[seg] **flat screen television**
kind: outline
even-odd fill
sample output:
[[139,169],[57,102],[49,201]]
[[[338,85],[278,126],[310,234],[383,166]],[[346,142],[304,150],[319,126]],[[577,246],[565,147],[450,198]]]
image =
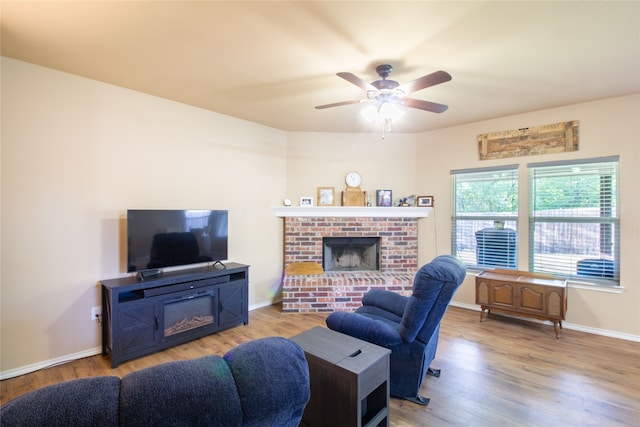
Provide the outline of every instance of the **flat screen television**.
[[180,266],[210,262],[219,262],[228,259],[228,210],[127,210],[127,272],[136,272],[159,269],[166,267]]

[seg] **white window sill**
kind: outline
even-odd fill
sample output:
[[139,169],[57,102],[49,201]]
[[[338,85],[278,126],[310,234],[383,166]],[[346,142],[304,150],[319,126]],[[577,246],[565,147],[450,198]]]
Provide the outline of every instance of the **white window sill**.
[[616,294],[620,294],[624,292],[625,288],[621,286],[608,285],[604,285],[598,284],[591,282],[583,282],[572,280],[568,280],[568,287],[577,289],[581,289],[599,292],[603,292]]

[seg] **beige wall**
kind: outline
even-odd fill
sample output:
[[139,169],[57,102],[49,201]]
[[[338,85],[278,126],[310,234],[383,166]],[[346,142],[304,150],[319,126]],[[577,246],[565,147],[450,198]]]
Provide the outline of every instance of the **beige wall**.
[[282,238],[282,223],[269,208],[285,197],[286,133],[188,106],[2,57],[2,132],[1,325],[1,373],[95,350],[101,343],[97,323],[90,320],[90,307],[100,305],[97,281],[124,275],[124,217],[128,208],[229,209],[230,260],[250,264],[250,305],[268,304],[279,289],[283,253],[278,249]]
[[[315,196],[318,186],[334,186],[338,192],[344,188],[344,176],[350,169],[362,173],[364,190],[393,189],[394,198],[411,194],[435,195],[435,214],[419,222],[421,264],[438,254],[450,252],[449,170],[500,163],[477,160],[475,137],[480,133],[569,120],[581,120],[579,153],[516,159],[520,162],[617,154],[621,156],[622,227],[622,294],[610,294],[571,288],[568,321],[589,328],[639,336],[640,281],[638,171],[640,131],[638,125],[640,96],[622,97],[489,121],[417,135],[390,134],[383,140],[380,134],[287,133],[192,107],[2,57],[1,177],[0,374],[10,376],[70,357],[94,354],[101,343],[97,324],[90,320],[90,307],[99,304],[98,280],[124,275],[124,216],[127,208],[218,208],[230,210],[230,260],[250,264],[250,307],[269,304],[278,294],[282,268],[282,220],[274,216],[271,208],[289,196],[297,205],[299,196]],[[462,304],[474,304],[471,277],[455,299]]]
[[338,196],[346,188],[345,179],[347,172],[354,170],[359,172],[362,177],[361,187],[370,196],[371,202],[375,207],[375,190],[380,189],[392,189],[394,199],[407,196],[416,192],[415,183],[416,164],[414,160],[416,145],[414,135],[392,134],[382,139],[380,134],[290,133],[288,137],[287,150],[287,193],[296,206],[300,196],[313,196],[315,201],[318,186],[334,187]]
[[[624,289],[623,293],[610,293],[574,287],[569,288],[567,322],[586,330],[593,329],[600,333],[616,332],[621,335],[628,334],[637,339],[640,335],[640,243],[640,201],[638,197],[640,182],[640,95],[620,97],[517,115],[430,132],[418,136],[418,146],[417,157],[421,163],[430,165],[418,170],[417,179],[435,195],[436,205],[437,251],[429,251],[428,260],[437,253],[450,253],[451,213],[450,170],[483,167],[507,164],[520,164],[520,182],[528,182],[526,163],[570,159],[576,159],[615,155],[620,155],[621,269],[621,284]],[[577,152],[480,161],[476,139],[482,133],[522,128],[566,121],[580,120],[579,148]],[[470,276],[454,298],[457,303],[475,305],[474,277]],[[527,269],[526,246],[527,232],[523,226],[519,236],[520,243],[519,264],[522,269]],[[527,200],[526,185],[520,185],[520,200]],[[527,211],[520,211],[521,224],[526,224]],[[419,243],[424,246],[434,241],[432,235]],[[424,221],[434,223],[432,217]]]

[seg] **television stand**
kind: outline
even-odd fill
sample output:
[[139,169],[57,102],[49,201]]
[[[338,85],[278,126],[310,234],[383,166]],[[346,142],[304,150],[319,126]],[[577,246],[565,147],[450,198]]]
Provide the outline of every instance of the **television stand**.
[[248,325],[248,265],[228,262],[223,268],[204,267],[167,272],[140,282],[136,276],[101,281],[103,315],[102,330],[102,354],[111,356],[112,368],[116,368],[122,362],[149,354],[242,324]]

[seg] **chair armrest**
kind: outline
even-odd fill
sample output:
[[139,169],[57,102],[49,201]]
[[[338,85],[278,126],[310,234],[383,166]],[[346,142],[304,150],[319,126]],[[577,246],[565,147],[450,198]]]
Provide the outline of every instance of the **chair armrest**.
[[399,317],[403,316],[408,299],[409,298],[394,292],[380,289],[372,289],[363,296],[362,302],[363,306],[369,305],[370,306],[374,306],[392,313]]
[[339,312],[333,312],[326,318],[326,323],[329,328],[335,331],[378,345],[385,347],[393,346],[401,343],[402,339],[396,329],[389,325],[379,320],[369,318],[357,313]]

